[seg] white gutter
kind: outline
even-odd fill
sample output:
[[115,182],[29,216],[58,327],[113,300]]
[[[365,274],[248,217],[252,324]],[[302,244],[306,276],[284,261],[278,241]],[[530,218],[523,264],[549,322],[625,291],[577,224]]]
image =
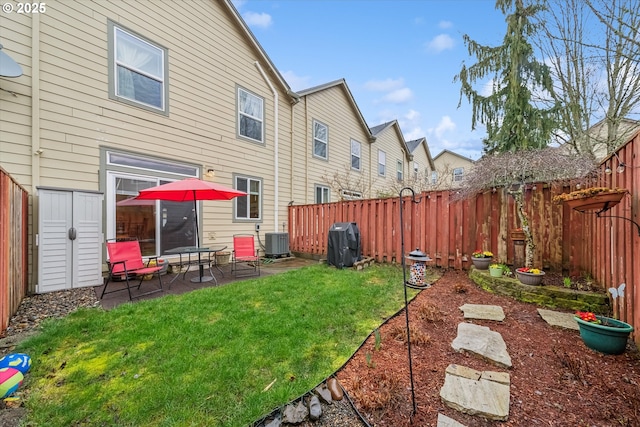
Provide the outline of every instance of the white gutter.
[[279,184],[279,160],[278,156],[279,146],[279,140],[278,133],[279,127],[278,104],[278,93],[263,70],[258,61],[255,61],[255,65],[261,74],[263,78],[273,93],[274,101],[274,228],[273,232],[278,232],[279,211],[278,206]]

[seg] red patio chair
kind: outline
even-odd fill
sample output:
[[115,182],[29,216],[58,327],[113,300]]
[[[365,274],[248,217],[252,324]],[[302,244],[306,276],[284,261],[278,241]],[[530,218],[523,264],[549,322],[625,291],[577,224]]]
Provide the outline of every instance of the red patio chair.
[[[132,300],[130,278],[140,277],[140,281],[137,287],[139,290],[145,275],[154,274],[158,274],[159,284],[159,288],[147,293],[136,295],[136,298],[145,295],[163,290],[160,272],[162,268],[156,257],[150,257],[145,266],[142,256],[138,240],[128,240],[126,241],[107,241],[106,245],[109,260],[107,262],[109,269],[107,279],[100,298],[101,299],[107,294],[124,290],[128,291],[130,300]],[[110,281],[115,278],[126,281],[126,288],[121,288],[105,292]],[[156,260],[156,266],[149,267],[149,262],[154,259]]]
[[232,271],[236,277],[241,276],[260,275],[260,259],[258,251],[255,247],[255,243],[253,235],[234,235],[233,238],[232,265]]

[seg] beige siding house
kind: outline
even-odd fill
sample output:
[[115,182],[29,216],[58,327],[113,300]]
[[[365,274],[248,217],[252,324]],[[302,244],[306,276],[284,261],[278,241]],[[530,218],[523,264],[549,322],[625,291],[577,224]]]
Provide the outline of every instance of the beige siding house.
[[[192,246],[197,242],[194,218],[197,211],[200,246],[232,248],[232,235],[239,233],[286,232],[289,205],[388,195],[390,188],[401,188],[415,170],[434,169],[425,139],[415,140],[408,147],[396,120],[369,129],[344,79],[293,93],[229,0],[201,0],[177,9],[171,0],[128,1],[124,0],[79,1],[63,0],[46,5],[46,13],[3,16],[0,36],[4,51],[18,63],[24,73],[17,77],[0,77],[0,166],[30,192],[30,291],[43,292],[101,284],[106,257],[103,243],[109,239],[133,237],[140,239],[143,256],[166,255],[166,250],[179,246]],[[194,176],[249,193],[231,201],[204,201],[197,204],[159,201],[132,205],[127,200],[143,189]]]
[[[152,206],[124,207],[116,203],[134,195],[141,189],[188,177],[199,177],[249,192],[248,196],[231,201],[199,202],[201,245],[229,245],[234,233],[253,233],[257,223],[266,231],[281,231],[288,218],[286,207],[292,192],[289,166],[292,162],[292,104],[298,101],[229,0],[191,1],[189,7],[176,8],[172,1],[145,2],[108,0],[81,2],[67,1],[48,3],[46,13],[2,16],[2,49],[22,66],[23,76],[0,79],[0,163],[32,196],[31,235],[33,240],[31,290],[46,291],[91,284],[76,281],[76,265],[68,271],[41,270],[45,262],[37,262],[51,238],[65,238],[69,223],[83,205],[75,195],[93,196],[95,212],[83,212],[92,223],[99,222],[98,235],[92,234],[92,241],[100,246],[101,265],[105,258],[101,248],[105,239],[136,236],[141,240],[144,255],[162,254],[167,248],[195,243],[193,227],[188,224],[194,210],[186,204],[159,203]],[[69,243],[68,252],[56,262],[60,265],[72,264],[78,259],[75,247]],[[65,284],[42,285],[43,278],[59,274],[67,276]],[[367,144],[366,133],[361,131],[351,136]],[[70,212],[65,218],[54,218],[60,212]],[[339,132],[335,143],[345,136]]]
[[397,120],[393,120],[370,128],[372,133],[376,138],[376,150],[375,165],[372,165],[372,169],[377,172],[377,178],[374,184],[374,197],[384,197],[397,195],[399,189],[404,187],[405,183],[411,172],[413,158],[407,145]]
[[410,178],[408,182],[416,191],[425,191],[431,188],[430,185],[431,174],[435,169],[435,163],[431,156],[429,148],[425,137],[415,140],[407,141],[406,144],[412,157],[411,164],[411,169],[408,176]]
[[344,79],[340,79],[329,83],[297,92],[300,100],[294,107],[294,151],[291,168],[292,194],[291,200],[297,204],[320,203],[356,198],[371,197],[372,172],[369,166],[376,143]]
[[468,173],[474,164],[474,160],[448,150],[442,150],[433,160],[436,169],[432,171],[431,182],[432,189],[444,189],[457,188],[460,186],[465,174]]

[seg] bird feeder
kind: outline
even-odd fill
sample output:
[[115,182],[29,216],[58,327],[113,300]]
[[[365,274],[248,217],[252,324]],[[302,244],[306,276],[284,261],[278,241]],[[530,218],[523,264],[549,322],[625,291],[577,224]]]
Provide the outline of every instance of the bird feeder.
[[431,260],[427,254],[423,252],[417,247],[415,250],[411,252],[405,257],[410,263],[410,279],[407,285],[417,288],[425,288],[431,285],[425,282],[426,268],[426,262]]

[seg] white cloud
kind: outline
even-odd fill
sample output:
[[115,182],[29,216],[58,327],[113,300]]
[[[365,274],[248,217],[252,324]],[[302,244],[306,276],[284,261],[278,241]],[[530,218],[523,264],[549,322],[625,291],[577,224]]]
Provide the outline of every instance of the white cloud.
[[438,124],[434,130],[435,136],[442,139],[443,133],[455,131],[457,125],[453,121],[448,115],[443,116]]
[[443,51],[452,49],[455,43],[452,37],[447,34],[439,34],[426,44],[426,47],[429,52],[439,53]]
[[450,21],[443,20],[445,21],[439,21],[438,27],[442,29],[447,29],[453,27],[453,23]]
[[406,141],[410,141],[418,139],[425,137],[425,133],[423,129],[419,126],[416,126],[411,128],[407,131],[407,130],[401,128],[403,131],[403,135]]
[[232,0],[232,2],[236,9],[241,10],[239,9],[243,7],[242,6],[246,3],[246,0]]
[[406,88],[400,88],[402,89],[395,90],[389,93],[382,98],[382,101],[397,104],[404,103],[413,98],[413,93],[410,89]]
[[243,18],[248,26],[252,27],[267,28],[272,24],[272,16],[266,13],[247,12],[243,14]]
[[405,84],[402,78],[396,79],[388,78],[384,80],[371,80],[366,82],[364,86],[366,90],[380,92],[384,92],[394,90],[400,88]]
[[284,78],[287,82],[293,91],[297,91],[310,88],[312,86],[311,81],[311,76],[300,76],[296,75],[293,71],[287,71],[282,73],[281,73]]
[[405,119],[411,122],[413,122],[417,121],[421,118],[421,114],[418,111],[411,109],[404,115]]

